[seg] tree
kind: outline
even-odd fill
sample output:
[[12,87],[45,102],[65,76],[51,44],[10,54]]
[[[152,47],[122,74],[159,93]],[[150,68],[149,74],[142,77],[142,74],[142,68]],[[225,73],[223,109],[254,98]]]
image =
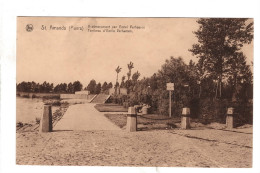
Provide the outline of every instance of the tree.
[[67,92],[67,89],[68,87],[66,83],[62,83],[61,85],[61,89],[60,92],[65,93]]
[[128,64],[127,64],[129,71],[127,74],[128,80],[130,80],[131,75],[131,71],[134,67],[133,62],[129,61],[131,62]]
[[109,84],[108,82],[107,89],[113,88],[113,85],[111,81]]
[[73,92],[80,91],[81,91],[83,86],[79,81],[75,81],[73,84]]
[[54,88],[54,92],[57,93],[59,93],[61,91],[61,87],[60,84],[57,84]]
[[88,85],[87,88],[87,89],[90,93],[91,94],[95,94],[96,82],[93,78]]
[[68,88],[67,92],[69,93],[73,93],[74,91],[73,84],[71,82],[68,84]]
[[117,74],[116,81],[115,89],[116,91],[116,95],[117,93],[117,89],[119,84],[118,81],[118,75],[121,71],[122,68],[118,66],[115,70]]
[[240,51],[244,44],[250,44],[253,38],[253,21],[248,24],[247,19],[243,18],[242,19],[228,18],[202,18],[197,21],[199,25],[199,29],[194,33],[198,39],[198,43],[193,45],[192,49],[189,50],[198,58],[199,58],[199,62],[202,67],[201,67],[207,75],[211,75],[213,79],[217,80],[217,86],[216,93],[221,99],[222,91],[222,82],[227,72],[227,61],[230,57],[234,56],[235,53]]
[[99,94],[101,91],[101,83],[98,83],[95,88],[95,94]]
[[132,77],[132,79],[135,83],[137,81],[140,76],[140,73],[138,71],[134,73]]
[[126,76],[123,75],[121,81],[120,87],[125,87],[125,81],[124,81],[126,77]]
[[61,84],[57,84],[54,88],[54,92],[59,93],[66,93],[67,91],[67,84],[65,83],[59,83]]
[[187,66],[181,57],[176,58],[172,57],[168,60],[168,58],[162,66],[161,70],[159,70],[158,75],[157,84],[159,89],[162,93],[167,94],[168,92],[165,93],[166,89],[166,83],[170,82],[175,84],[174,85],[174,101],[183,101],[183,97],[192,97],[190,92],[195,86],[193,85],[195,80],[196,80],[196,76],[190,74],[190,70],[188,64]]
[[137,81],[140,76],[140,74],[138,71],[136,72],[132,75],[132,82],[129,84],[131,84],[129,89],[131,90],[129,91],[133,91],[136,85],[137,85]]
[[245,55],[241,52],[236,52],[238,53],[234,53],[234,55],[229,58],[227,62],[228,64],[227,70],[227,74],[229,78],[229,80],[232,86],[232,91],[231,89],[232,95],[232,101],[236,101],[236,97],[238,94],[238,87],[243,85],[244,83],[251,84],[252,82],[252,73],[250,69],[250,66],[246,64],[246,59]]
[[190,60],[187,71],[188,73],[188,85],[190,86],[190,90],[192,93],[192,95],[197,95],[197,93],[200,98],[201,93],[201,87],[200,82],[199,71],[195,63],[191,60]]
[[108,86],[107,82],[104,82],[101,88],[101,91],[104,92],[107,90],[107,86]]
[[30,90],[28,83],[29,82],[24,82],[24,81],[20,83],[17,85],[17,91],[24,92],[29,92]]

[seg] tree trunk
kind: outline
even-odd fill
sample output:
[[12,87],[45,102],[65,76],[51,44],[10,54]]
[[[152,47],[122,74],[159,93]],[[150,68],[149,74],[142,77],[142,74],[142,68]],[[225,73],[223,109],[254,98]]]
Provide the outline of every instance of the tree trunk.
[[217,82],[216,85],[216,89],[215,100],[217,98],[218,92],[218,86],[219,82]]
[[232,102],[236,101],[237,87],[237,74],[234,74],[234,86],[232,90],[233,90],[232,93]]
[[117,72],[116,84],[115,91],[116,96],[117,94],[117,90],[118,84],[117,86],[118,82],[118,74]]
[[200,83],[199,90],[199,99],[201,96],[201,85]]
[[222,72],[220,75],[220,80],[219,78],[220,87],[219,85],[220,89],[220,93],[219,91],[220,100],[222,97]]

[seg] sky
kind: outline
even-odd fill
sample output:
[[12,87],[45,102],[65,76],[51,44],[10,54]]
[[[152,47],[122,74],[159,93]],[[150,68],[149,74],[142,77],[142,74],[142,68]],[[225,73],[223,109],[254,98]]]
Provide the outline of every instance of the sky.
[[[132,74],[138,70],[141,74],[140,78],[149,77],[160,69],[164,62],[172,56],[177,57],[181,56],[187,64],[190,59],[197,61],[197,59],[188,51],[197,40],[195,36],[192,32],[198,30],[197,18],[91,18],[37,17],[18,17],[17,22],[17,57],[16,61],[17,73],[17,83],[24,81],[33,81],[41,83],[45,81],[56,84],[65,82],[67,83],[79,80],[85,88],[92,78],[101,83],[105,81],[115,83],[116,79],[116,74],[115,70],[117,66],[123,67],[119,75],[120,82],[122,76],[127,74],[128,70],[127,65],[131,60],[134,64],[134,68],[132,70]],[[134,29],[130,32],[125,33],[121,32],[88,32],[88,26],[106,26],[111,28],[114,26],[121,30],[124,25],[129,30],[130,25],[140,27],[142,29]],[[248,62],[253,61],[253,44],[244,46],[243,51],[248,58]],[[75,27],[83,27],[84,31],[78,30],[68,29],[72,26]],[[26,27],[29,23],[34,29],[30,32],[26,31]],[[66,30],[55,30],[54,27],[66,28]]]

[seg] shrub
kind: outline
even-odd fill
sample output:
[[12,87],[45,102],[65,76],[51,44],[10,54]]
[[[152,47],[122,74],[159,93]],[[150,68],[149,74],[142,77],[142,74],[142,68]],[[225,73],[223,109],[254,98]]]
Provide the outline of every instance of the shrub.
[[27,98],[29,98],[29,94],[27,95],[22,95],[22,97]]
[[42,101],[46,104],[54,106],[60,106],[61,104],[61,100],[51,100],[45,99]]
[[19,122],[16,123],[16,127],[23,127],[24,124],[23,123],[19,121]]
[[36,124],[40,124],[40,122],[41,118],[37,117],[35,118]]

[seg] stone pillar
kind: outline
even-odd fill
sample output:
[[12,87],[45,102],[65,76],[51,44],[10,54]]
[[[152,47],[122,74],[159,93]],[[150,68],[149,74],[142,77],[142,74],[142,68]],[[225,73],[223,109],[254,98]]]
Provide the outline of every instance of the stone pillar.
[[234,126],[234,122],[233,118],[234,120],[233,114],[234,116],[234,108],[230,107],[230,109],[229,107],[227,111],[226,122],[226,128],[228,129],[232,129]]
[[51,105],[44,105],[43,115],[42,116],[40,122],[39,132],[51,132],[52,130],[52,110]]
[[137,129],[137,116],[136,109],[133,107],[129,107],[128,110],[127,119],[127,123],[126,130],[129,132],[135,132]]
[[185,108],[187,107],[183,108],[182,112],[181,125],[181,129],[189,129],[190,127],[190,108]]

